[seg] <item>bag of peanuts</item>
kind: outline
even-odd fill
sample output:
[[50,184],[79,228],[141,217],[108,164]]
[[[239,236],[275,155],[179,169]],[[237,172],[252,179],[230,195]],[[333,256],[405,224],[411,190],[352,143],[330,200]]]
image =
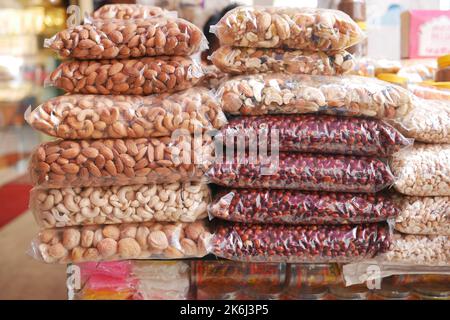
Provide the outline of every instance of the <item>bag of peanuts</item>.
[[30,194],[29,206],[34,215],[38,225],[42,228],[66,227],[80,225],[129,223],[154,221],[165,222],[191,222],[205,218],[207,214],[207,206],[210,201],[210,193],[207,185],[200,183],[178,183],[160,184],[102,187],[98,187],[51,189],[33,189]]
[[293,190],[253,189],[219,189],[212,202],[208,207],[208,212],[210,216],[230,221],[246,223],[279,224],[354,224],[385,221],[398,215],[399,210],[394,201],[386,194],[381,193],[371,194],[340,193],[308,192]]
[[378,158],[348,156],[290,153],[281,152],[276,156],[272,154],[266,157],[260,156],[253,157],[250,153],[242,156],[238,155],[228,160],[228,155],[221,161],[216,160],[206,174],[210,182],[223,186],[237,188],[295,189],[309,191],[371,193],[379,191],[393,184],[395,179],[388,166]]
[[108,5],[104,5],[92,13],[93,14],[89,17],[93,20],[111,20],[117,19],[121,20],[140,19],[146,19],[157,16],[165,16],[169,15],[174,18],[178,17],[176,11],[167,11],[159,7],[153,6],[144,5],[136,4],[110,4]]
[[221,71],[233,74],[253,74],[269,72],[287,72],[295,74],[330,75],[338,75],[349,72],[354,68],[355,64],[353,56],[345,50],[324,53],[324,52],[278,49],[250,48],[223,46],[218,48],[212,55],[210,59]]
[[63,62],[49,75],[45,82],[46,86],[51,85],[72,93],[114,95],[146,95],[180,91],[190,88],[199,82],[205,74],[199,61],[190,57],[172,56],[162,56],[160,57],[148,57],[136,59],[88,61],[82,61],[78,60]]
[[41,144],[32,154],[29,168],[31,179],[33,184],[43,188],[88,187],[119,186],[135,184],[166,183],[197,181],[202,181],[206,171],[210,168],[214,155],[214,145],[210,136],[206,135],[192,137],[187,131],[186,134],[173,137],[126,139],[68,140],[57,140]]
[[221,101],[223,110],[229,114],[240,115],[284,114],[307,113],[322,113],[334,115],[359,116],[367,116],[379,118],[396,118],[406,115],[412,107],[413,94],[403,88],[377,79],[355,76],[345,76],[341,77],[306,75],[288,75],[279,73],[262,74],[238,76],[224,82],[217,91]]
[[317,226],[296,226],[261,224],[239,224],[223,223],[218,226],[211,241],[211,252],[220,257],[237,261],[254,262],[316,263],[337,263],[352,262],[370,258],[387,250],[390,243],[390,231],[387,224],[373,224],[329,226],[325,225]]
[[390,164],[393,173],[396,178],[394,186],[397,191],[403,194],[413,196],[450,196],[450,144],[437,145],[425,144],[415,144],[412,148],[403,149],[393,155]]
[[444,101],[432,100],[416,99],[416,102],[410,112],[403,117],[393,120],[393,125],[399,129],[405,136],[413,138],[417,141],[428,143],[450,143],[450,102]]
[[[216,138],[221,138],[225,145],[234,145],[235,139],[245,139],[245,147],[256,143],[270,145],[273,134],[278,141],[274,141],[278,147],[279,151],[353,155],[386,157],[405,147],[411,146],[413,141],[406,138],[392,126],[378,119],[366,118],[344,117],[308,114],[309,115],[272,115],[237,117],[230,120],[228,124],[223,127],[220,133]],[[256,142],[250,141],[257,137]]]
[[25,115],[26,121],[35,129],[52,136],[67,139],[133,138],[144,138],[170,136],[178,130],[187,130],[193,134],[197,131],[204,132],[222,127],[227,121],[214,94],[205,88],[195,87],[178,93],[143,96],[109,95],[85,95],[79,94],[65,95],[52,98],[33,110],[29,109]]
[[319,51],[327,51],[344,49],[364,40],[364,35],[359,26],[346,14],[340,11],[323,9],[310,8],[246,6],[241,6],[229,11],[216,25],[211,27],[210,32],[214,33],[220,41],[221,45],[228,45],[242,47],[275,48],[286,48]]
[[421,235],[439,235],[450,236],[450,197],[426,197],[406,196],[399,199],[400,203],[399,205],[400,209],[395,221],[395,229],[403,233]]
[[99,59],[123,59],[166,55],[187,56],[208,48],[207,41],[201,30],[193,24],[183,19],[164,16],[159,16],[145,19],[117,20],[96,20],[91,23],[76,26],[59,32],[51,38],[45,40],[44,47],[52,49],[62,57],[86,60]]
[[208,253],[208,248],[212,235],[208,230],[203,221],[189,223],[161,223],[151,222],[110,225],[99,225],[50,229],[42,230],[34,240],[31,245],[30,255],[36,259],[49,263],[55,263],[66,264],[72,262],[100,261],[134,259],[172,259],[202,257]]

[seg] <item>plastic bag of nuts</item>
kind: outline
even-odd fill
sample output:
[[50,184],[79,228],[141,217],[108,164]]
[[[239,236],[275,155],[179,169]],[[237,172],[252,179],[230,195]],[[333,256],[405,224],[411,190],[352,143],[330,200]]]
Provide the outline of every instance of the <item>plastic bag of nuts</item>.
[[387,157],[402,148],[412,145],[412,139],[408,139],[390,125],[378,119],[366,118],[342,117],[310,114],[312,115],[272,115],[239,117],[233,118],[222,128],[221,133],[224,143],[230,143],[234,141],[235,137],[239,138],[246,137],[246,147],[250,144],[249,139],[256,134],[259,143],[271,143],[272,131],[278,133],[278,146],[280,151],[291,151],[319,153]]
[[412,106],[413,95],[404,88],[375,79],[356,76],[345,76],[341,77],[306,75],[288,75],[279,73],[263,74],[238,76],[224,82],[218,90],[224,112],[232,114],[252,115],[273,114],[313,113],[318,112],[335,115],[360,116],[367,116],[381,118],[395,118],[403,116],[408,113]]
[[52,49],[62,57],[69,57],[79,59],[121,59],[167,55],[187,56],[206,49],[208,47],[206,38],[197,26],[183,19],[161,16],[144,19],[120,20],[97,20],[90,23],[76,26],[59,32],[51,38],[45,40],[44,47]]
[[435,87],[431,86],[420,85],[408,84],[408,89],[412,92],[417,96],[424,99],[437,100],[443,100],[450,101],[450,90],[444,89],[439,89]]
[[33,189],[30,194],[30,207],[39,226],[43,228],[50,228],[80,225],[130,223],[135,222],[157,221],[174,222],[191,222],[207,217],[207,205],[210,200],[210,193],[206,184],[198,183],[173,183],[171,184],[160,184],[124,186],[52,189]]
[[36,259],[49,263],[59,263],[63,264],[71,262],[101,261],[131,259],[172,259],[194,257],[201,257],[207,255],[207,247],[212,236],[202,221],[191,223],[165,223],[145,222],[137,224],[103,225],[50,229],[42,230],[32,242],[30,254]]
[[394,183],[394,177],[386,164],[377,158],[346,156],[291,153],[280,152],[278,158],[270,155],[267,159],[260,157],[255,158],[248,156],[215,162],[208,171],[207,175],[210,181],[219,185],[236,188],[260,188],[283,189],[293,189],[315,191],[368,193],[377,192]]
[[165,183],[196,181],[202,181],[213,160],[214,150],[214,145],[211,137],[204,135],[192,138],[188,135],[181,135],[175,139],[171,137],[128,139],[70,140],[57,140],[41,144],[34,152],[31,157],[30,172],[32,183],[41,187],[46,188],[84,187],[118,186],[134,184]]
[[213,217],[236,222],[251,223],[298,224],[353,224],[384,221],[398,215],[399,209],[387,194],[380,193],[374,194],[332,193],[306,192],[294,190],[248,189],[221,189],[215,196],[213,201],[208,207],[208,213]]
[[[111,4],[107,5],[104,5],[92,13],[91,18],[94,19],[98,19],[102,20],[117,19],[123,20],[136,19],[145,19],[157,16],[167,15],[169,12],[159,7],[153,6],[144,5],[136,4]],[[170,15],[176,16],[176,12],[170,12]]]
[[390,245],[390,231],[387,224],[373,224],[329,226],[325,225],[317,226],[296,226],[261,224],[227,224],[220,224],[215,231],[211,244],[211,252],[220,257],[238,261],[265,262],[312,263],[350,262],[370,258],[385,251]]
[[31,111],[27,111],[25,115],[26,120],[32,127],[49,135],[65,139],[131,138],[171,136],[178,129],[187,130],[193,134],[197,131],[204,132],[222,127],[227,121],[214,94],[205,88],[197,87],[177,93],[145,96],[107,95],[83,95],[79,94],[65,95],[53,98]]
[[450,196],[450,144],[435,145],[415,144],[412,148],[403,149],[393,155],[391,161],[391,167],[396,179],[394,186],[398,192],[406,195],[417,196]]
[[361,41],[364,37],[362,30],[348,15],[340,11],[323,9],[309,8],[269,7],[253,6],[255,7],[238,7],[228,12],[216,25],[211,27],[211,32],[216,34],[222,45],[229,45],[243,47],[276,48],[282,48],[302,49],[318,51],[326,51],[344,49]]
[[395,233],[392,238],[392,242],[388,252],[382,256],[388,261],[399,263],[418,265],[424,265],[447,266],[450,264],[450,242],[447,236],[441,236],[407,235],[399,233]]
[[400,199],[401,202],[399,214],[396,219],[395,229],[403,233],[425,235],[443,235],[450,236],[450,197],[411,197],[405,196]]
[[110,95],[147,95],[158,93],[174,92],[184,90],[194,86],[205,75],[199,62],[189,57],[173,56],[162,56],[160,57],[149,57],[137,59],[122,60],[78,61],[79,60],[63,62],[52,72],[46,81],[46,85],[52,85],[71,93],[95,94]]
[[351,71],[355,64],[353,56],[349,53],[343,50],[336,52],[330,52],[326,53],[322,52],[295,50],[253,48],[249,48],[222,46],[211,55],[211,60],[221,71],[233,74],[254,74],[268,72],[287,72],[295,74],[334,75],[339,75]]

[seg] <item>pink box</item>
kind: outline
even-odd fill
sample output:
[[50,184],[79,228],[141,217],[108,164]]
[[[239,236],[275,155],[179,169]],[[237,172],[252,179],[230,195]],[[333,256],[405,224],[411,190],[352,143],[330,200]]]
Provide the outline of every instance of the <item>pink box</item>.
[[450,11],[430,10],[412,10],[401,13],[401,54],[402,58],[432,58],[450,53]]

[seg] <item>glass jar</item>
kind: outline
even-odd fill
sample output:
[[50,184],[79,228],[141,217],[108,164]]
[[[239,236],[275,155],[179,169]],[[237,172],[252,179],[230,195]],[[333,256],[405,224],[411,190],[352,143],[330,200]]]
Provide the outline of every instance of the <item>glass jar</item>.
[[446,54],[448,55],[441,56],[437,58],[438,69],[435,75],[435,81],[440,82],[446,82],[450,81],[450,54]]
[[247,270],[246,283],[244,291],[250,299],[261,300],[277,300],[282,299],[282,295],[286,286],[286,263],[247,263]]

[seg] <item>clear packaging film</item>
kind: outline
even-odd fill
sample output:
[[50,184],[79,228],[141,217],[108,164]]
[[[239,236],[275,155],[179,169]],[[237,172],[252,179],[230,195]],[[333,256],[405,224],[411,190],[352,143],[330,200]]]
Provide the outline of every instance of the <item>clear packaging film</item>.
[[71,93],[114,95],[146,95],[181,91],[192,87],[198,83],[204,75],[202,67],[198,61],[189,57],[173,56],[163,56],[159,57],[147,57],[136,59],[88,61],[82,61],[78,60],[63,62],[51,73],[46,81],[46,85],[52,85]]
[[323,53],[325,52],[295,50],[254,48],[248,48],[224,46],[219,48],[211,55],[211,60],[221,71],[233,74],[254,74],[268,72],[286,72],[294,74],[333,75],[338,75],[346,73],[354,69],[355,63],[353,56],[345,50]]
[[104,5],[92,13],[91,18],[94,19],[109,20],[111,19],[115,20],[116,19],[124,20],[137,19],[145,19],[157,16],[167,15],[169,12],[159,7],[135,4],[110,4],[108,5]]
[[316,191],[371,193],[379,191],[393,184],[395,179],[388,166],[379,159],[368,157],[362,157],[289,153],[280,152],[278,157],[271,156],[266,159],[247,157],[240,159],[236,157],[228,162],[226,158],[221,162],[216,161],[206,173],[210,182],[223,186],[238,188],[256,188],[289,189]]
[[441,100],[450,101],[450,90],[443,89],[439,89],[432,86],[420,85],[408,84],[408,88],[412,93],[421,98],[429,100]]
[[389,195],[383,193],[369,194],[307,192],[292,190],[248,189],[220,189],[214,197],[212,202],[208,207],[208,212],[210,216],[230,221],[248,223],[277,224],[353,224],[383,221],[398,215],[399,208]]
[[367,116],[381,118],[396,118],[406,115],[412,107],[414,95],[403,88],[377,79],[355,76],[344,76],[340,77],[305,75],[293,75],[278,73],[264,74],[238,76],[224,82],[218,90],[223,110],[227,113],[237,115],[287,114],[300,113],[314,113],[318,112],[335,115],[358,116]]
[[326,51],[344,49],[353,45],[364,39],[364,34],[358,25],[346,14],[340,11],[323,9],[309,8],[269,7],[256,6],[250,7],[242,6],[231,10],[223,16],[217,24],[209,30],[216,35],[222,45],[227,45],[243,47],[274,48],[287,48],[320,51]]
[[187,130],[192,133],[198,130],[204,132],[222,127],[227,121],[213,93],[205,88],[195,87],[178,93],[143,96],[109,95],[86,95],[76,94],[59,96],[48,100],[33,110],[26,113],[25,117],[28,123],[34,128],[52,136],[67,139],[131,138],[141,138],[170,136],[178,130]]
[[201,181],[205,173],[209,169],[214,156],[214,144],[208,134],[193,138],[188,135],[181,135],[176,138],[167,137],[155,138],[125,139],[73,140],[57,140],[41,144],[32,154],[29,168],[32,184],[44,188],[87,187],[116,186],[136,184],[185,182],[192,181]]
[[41,230],[31,245],[30,255],[34,258],[49,263],[56,263],[65,264],[71,262],[106,261],[128,259],[174,259],[194,257],[204,257],[207,253],[207,246],[211,239],[212,235],[202,221],[190,223],[165,223],[147,222],[134,224],[100,225],[51,229]]
[[210,191],[205,183],[183,183],[161,184],[102,187],[51,189],[33,189],[30,194],[29,205],[38,225],[42,228],[50,228],[82,225],[105,224],[113,224],[154,221],[175,222],[191,222],[205,218],[207,214],[207,206],[210,201]]
[[450,197],[427,197],[405,196],[400,198],[401,203],[399,213],[395,221],[395,229],[403,233],[409,234],[426,235],[439,235],[450,236]]
[[62,57],[86,60],[111,59],[124,59],[151,56],[171,55],[186,56],[207,49],[207,41],[201,30],[193,24],[183,19],[163,16],[143,19],[119,20],[97,20],[85,24],[72,27],[59,32],[51,38],[45,40],[44,46],[53,50]]
[[335,154],[370,156],[386,157],[405,147],[411,146],[413,141],[404,137],[399,131],[390,125],[380,120],[369,118],[344,117],[308,114],[306,115],[275,115],[251,116],[231,118],[228,124],[222,128],[221,133],[224,143],[231,143],[236,138],[246,137],[246,146],[249,147],[251,135],[257,135],[259,143],[271,143],[272,132],[278,134],[277,145],[280,151],[288,151]]
[[450,196],[450,144],[435,145],[429,144],[415,144],[412,148],[403,149],[393,155],[391,161],[390,166],[396,179],[394,186],[397,191],[403,194],[413,196]]
[[352,262],[370,258],[385,251],[390,245],[390,232],[387,224],[350,225],[330,226],[303,226],[234,224],[226,223],[218,226],[212,239],[211,250],[216,256],[239,261],[262,262],[318,263],[343,262]]

